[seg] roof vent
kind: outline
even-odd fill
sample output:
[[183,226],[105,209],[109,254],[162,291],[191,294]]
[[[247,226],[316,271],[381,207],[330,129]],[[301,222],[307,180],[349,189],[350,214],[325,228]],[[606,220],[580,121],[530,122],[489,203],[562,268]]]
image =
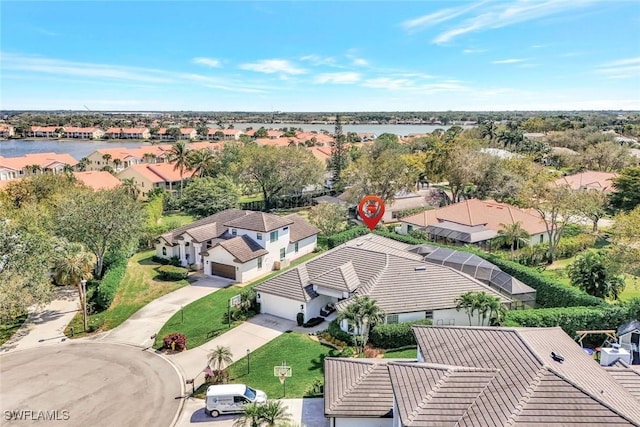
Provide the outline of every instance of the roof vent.
[[612,352],[616,352],[616,353],[618,352],[620,348],[620,344],[618,343],[613,343],[612,346]]
[[416,271],[426,271],[426,266],[417,266],[413,269]]
[[552,352],[551,351],[551,355],[552,359],[560,363],[561,363],[565,360],[564,355],[563,357],[560,353]]

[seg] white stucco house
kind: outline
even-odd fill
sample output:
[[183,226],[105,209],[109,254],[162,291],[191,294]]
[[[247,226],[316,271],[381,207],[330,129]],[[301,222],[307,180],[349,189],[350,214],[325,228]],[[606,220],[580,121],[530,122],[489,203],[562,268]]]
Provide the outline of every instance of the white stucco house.
[[[468,291],[482,291],[500,298],[504,305],[510,306],[512,299],[500,293],[487,284],[449,266],[436,264],[426,261],[424,255],[409,251],[413,246],[373,234],[369,234],[352,240],[317,257],[262,283],[255,287],[262,312],[296,321],[297,313],[303,312],[306,320],[321,315],[321,309],[328,304],[334,304],[338,310],[349,304],[352,296],[359,295],[369,295],[385,313],[387,323],[396,323],[429,318],[436,325],[469,325],[470,321],[465,311],[457,311],[455,299]],[[471,324],[476,325],[480,323],[477,316],[472,316]],[[346,322],[342,329],[349,330]]]
[[247,282],[273,270],[287,266],[289,262],[313,251],[316,247],[318,230],[297,214],[281,216],[260,212],[231,209],[215,214],[174,230],[159,237],[156,244],[156,255],[168,259],[178,256],[183,266],[192,266],[208,275],[225,277],[241,282]]

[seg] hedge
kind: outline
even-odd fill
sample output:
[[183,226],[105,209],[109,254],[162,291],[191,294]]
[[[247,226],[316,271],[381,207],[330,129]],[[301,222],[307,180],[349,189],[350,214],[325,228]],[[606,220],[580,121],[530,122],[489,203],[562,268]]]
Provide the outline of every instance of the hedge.
[[375,326],[370,333],[369,338],[369,343],[376,347],[386,349],[392,349],[409,346],[415,346],[416,344],[415,336],[412,331],[412,325],[430,325],[433,323],[428,319],[422,319],[422,320],[392,324],[380,324]]
[[327,237],[328,248],[331,249],[340,245],[357,237],[368,234],[370,232],[368,228],[363,226],[359,226],[357,227],[351,228]]
[[608,305],[601,307],[561,307],[541,309],[525,310],[511,310],[506,313],[505,318],[504,326],[541,327],[551,327],[560,326],[566,333],[572,337],[576,336],[576,330],[616,330],[622,324],[632,319],[632,314],[629,306],[623,305]]
[[171,265],[164,265],[160,267],[159,266],[158,270],[160,274],[159,276],[162,280],[175,281],[179,280],[186,279],[188,274],[188,269],[182,267],[178,267]]
[[340,323],[335,319],[330,322],[327,331],[333,338],[344,342],[350,346],[356,345],[355,344],[354,336],[344,331],[340,327]]
[[155,255],[152,256],[152,261],[158,264],[165,265],[169,264],[170,262],[170,260],[166,258],[165,258]]
[[104,275],[97,288],[96,303],[101,310],[105,310],[109,308],[114,298],[118,288],[126,272],[126,263],[122,263],[115,265]]

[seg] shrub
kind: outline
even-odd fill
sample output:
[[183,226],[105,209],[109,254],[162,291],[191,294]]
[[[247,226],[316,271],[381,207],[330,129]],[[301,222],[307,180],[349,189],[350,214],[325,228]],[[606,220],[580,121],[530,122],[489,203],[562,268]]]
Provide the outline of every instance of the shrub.
[[114,298],[118,288],[126,272],[126,263],[122,263],[111,267],[103,277],[98,286],[95,301],[100,310],[105,310],[109,308]]
[[340,354],[340,357],[353,357],[357,352],[355,347],[351,347],[347,346],[348,347],[344,347]]
[[296,316],[296,321],[298,326],[302,326],[304,323],[304,313],[300,312],[298,312]]
[[163,280],[171,281],[175,281],[179,280],[186,279],[188,274],[188,269],[182,267],[178,267],[171,265],[164,265],[160,267],[159,266],[158,270],[160,274],[159,277]]
[[355,345],[354,337],[350,334],[342,330],[338,321],[335,319],[330,322],[328,327],[327,332],[332,338],[345,342],[347,345],[351,346]]
[[562,238],[566,238],[578,236],[585,233],[584,229],[581,225],[575,224],[567,224],[563,229],[562,234]]
[[322,317],[314,317],[303,323],[303,327],[307,328],[316,326],[322,323],[325,319]]
[[370,232],[368,228],[363,226],[359,226],[357,227],[351,228],[341,232],[332,235],[327,237],[327,244],[329,249],[336,247],[348,241],[360,236],[368,234]]
[[376,347],[386,349],[393,349],[406,346],[416,345],[415,337],[412,331],[412,325],[428,325],[432,324],[431,320],[426,319],[416,321],[390,324],[379,324],[372,328],[369,337],[369,343]]
[[577,330],[615,330],[624,322],[631,320],[630,307],[623,305],[607,305],[600,307],[562,307],[530,310],[514,310],[506,312],[505,321],[505,326],[542,327],[550,327],[559,326],[568,334],[574,338]]
[[186,336],[181,333],[171,333],[163,338],[163,348],[178,351],[182,351],[186,349]]
[[367,358],[376,358],[380,355],[381,351],[377,348],[368,347],[364,349],[364,357]]
[[181,261],[179,257],[174,255],[170,258],[168,263],[171,265],[178,267],[181,267]]
[[429,210],[434,209],[431,207],[417,207],[419,208],[414,208],[401,210],[397,212],[396,211],[396,216],[399,220],[400,219]]
[[574,237],[566,238],[560,240],[556,253],[557,258],[570,258],[579,253],[595,245],[597,236],[590,234],[582,234]]
[[153,255],[152,257],[152,261],[158,264],[165,265],[169,264],[171,262],[167,259],[162,257],[156,256],[158,255]]
[[324,379],[321,377],[316,377],[309,386],[305,393],[304,397],[321,397],[323,394],[324,383]]

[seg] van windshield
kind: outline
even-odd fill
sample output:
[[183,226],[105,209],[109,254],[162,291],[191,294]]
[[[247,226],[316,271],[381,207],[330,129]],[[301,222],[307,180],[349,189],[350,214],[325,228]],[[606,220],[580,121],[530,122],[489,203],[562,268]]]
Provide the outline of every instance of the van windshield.
[[252,401],[256,399],[256,391],[253,389],[247,386],[245,391],[245,395],[248,399]]

